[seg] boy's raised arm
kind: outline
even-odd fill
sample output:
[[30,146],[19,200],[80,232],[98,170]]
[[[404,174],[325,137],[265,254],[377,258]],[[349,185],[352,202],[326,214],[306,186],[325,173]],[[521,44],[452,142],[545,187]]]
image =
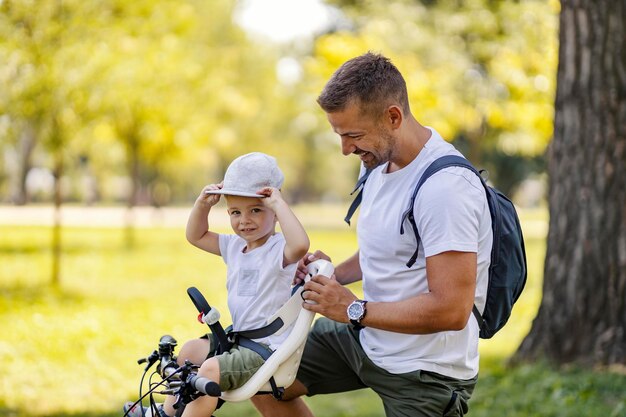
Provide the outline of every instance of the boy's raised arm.
[[308,236],[302,225],[283,198],[279,190],[275,188],[267,187],[259,191],[258,193],[265,196],[262,200],[264,204],[275,212],[283,234],[286,241],[283,264],[285,266],[292,263],[298,262],[308,251],[310,244]]
[[186,229],[186,238],[191,244],[206,251],[217,255],[221,255],[219,247],[219,235],[209,230],[208,216],[211,209],[220,199],[220,194],[206,194],[205,191],[210,190],[220,189],[222,184],[210,184],[203,188],[196,200],[189,216]]

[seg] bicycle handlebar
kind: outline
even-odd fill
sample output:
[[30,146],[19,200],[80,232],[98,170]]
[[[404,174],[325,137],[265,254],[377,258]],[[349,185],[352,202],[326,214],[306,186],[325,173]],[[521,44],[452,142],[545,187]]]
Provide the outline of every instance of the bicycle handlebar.
[[188,380],[189,384],[198,391],[212,397],[219,397],[221,394],[221,389],[217,383],[207,378],[199,376],[196,374],[191,374]]
[[138,364],[149,363],[148,368],[158,360],[159,358],[158,352],[155,350],[147,357],[138,359],[137,362]]

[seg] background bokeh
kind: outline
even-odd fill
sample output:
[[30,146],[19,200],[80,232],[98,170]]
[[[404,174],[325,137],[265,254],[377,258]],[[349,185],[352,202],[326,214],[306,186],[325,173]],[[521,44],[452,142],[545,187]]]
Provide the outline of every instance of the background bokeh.
[[358,161],[341,157],[336,138],[314,100],[331,73],[347,59],[370,50],[387,54],[406,76],[412,109],[419,121],[436,129],[447,139],[455,143],[476,165],[489,169],[491,181],[512,196],[527,179],[534,193],[519,193],[523,204],[538,204],[542,197],[545,147],[551,138],[556,67],[558,2],[550,1],[493,2],[489,0],[420,2],[415,0],[375,1],[282,1],[186,0],[88,1],[74,0],[0,1],[0,199],[3,203],[51,202],[56,178],[63,203],[153,205],[187,204],[204,184],[220,180],[228,163],[239,154],[258,149],[276,156],[285,171],[287,196],[293,201],[344,201],[357,173]]
[[[622,367],[583,369],[572,366],[557,368],[542,362],[511,366],[508,361],[531,326],[540,303],[548,217],[545,205],[545,153],[553,132],[559,1],[423,0],[0,0],[0,364],[0,414],[13,417],[74,417],[119,416],[123,401],[136,398],[141,369],[135,361],[153,351],[161,334],[171,334],[181,343],[204,332],[184,291],[191,285],[199,287],[227,320],[223,262],[190,246],[183,237],[187,213],[202,186],[219,181],[232,158],[255,149],[275,155],[286,175],[284,194],[310,234],[313,249],[322,248],[338,262],[356,250],[355,231],[341,222],[359,167],[357,158],[341,156],[339,145],[315,99],[329,76],[345,60],[370,50],[389,56],[407,79],[411,109],[419,121],[438,130],[476,165],[489,171],[489,181],[512,197],[519,208],[529,262],[529,280],[508,325],[491,340],[481,342],[481,378],[470,404],[471,416],[626,417],[626,373]],[[373,392],[364,391],[305,399],[317,416],[383,416],[382,404]],[[225,405],[216,416],[257,416],[249,403]],[[229,231],[222,205],[210,216],[217,231]]]

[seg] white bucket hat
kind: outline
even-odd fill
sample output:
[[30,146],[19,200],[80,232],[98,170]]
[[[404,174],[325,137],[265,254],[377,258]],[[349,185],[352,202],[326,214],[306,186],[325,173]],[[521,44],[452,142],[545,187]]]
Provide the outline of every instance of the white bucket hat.
[[219,190],[207,190],[205,194],[216,194],[231,195],[247,197],[263,197],[256,192],[266,187],[280,188],[284,180],[284,175],[278,166],[275,158],[266,154],[258,152],[253,152],[239,157],[232,161],[225,174],[223,182],[223,188]]

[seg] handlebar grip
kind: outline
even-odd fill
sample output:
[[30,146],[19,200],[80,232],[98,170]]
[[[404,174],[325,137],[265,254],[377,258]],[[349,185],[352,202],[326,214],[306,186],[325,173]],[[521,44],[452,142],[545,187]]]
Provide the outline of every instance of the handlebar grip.
[[158,360],[159,356],[158,357],[158,353],[155,349],[148,357],[138,359],[137,362],[138,364],[142,364],[147,362],[148,364],[146,369],[147,369],[151,366]]
[[207,378],[195,375],[191,375],[189,381],[189,383],[198,391],[210,396],[215,397],[219,397],[221,394],[221,389],[217,383]]

